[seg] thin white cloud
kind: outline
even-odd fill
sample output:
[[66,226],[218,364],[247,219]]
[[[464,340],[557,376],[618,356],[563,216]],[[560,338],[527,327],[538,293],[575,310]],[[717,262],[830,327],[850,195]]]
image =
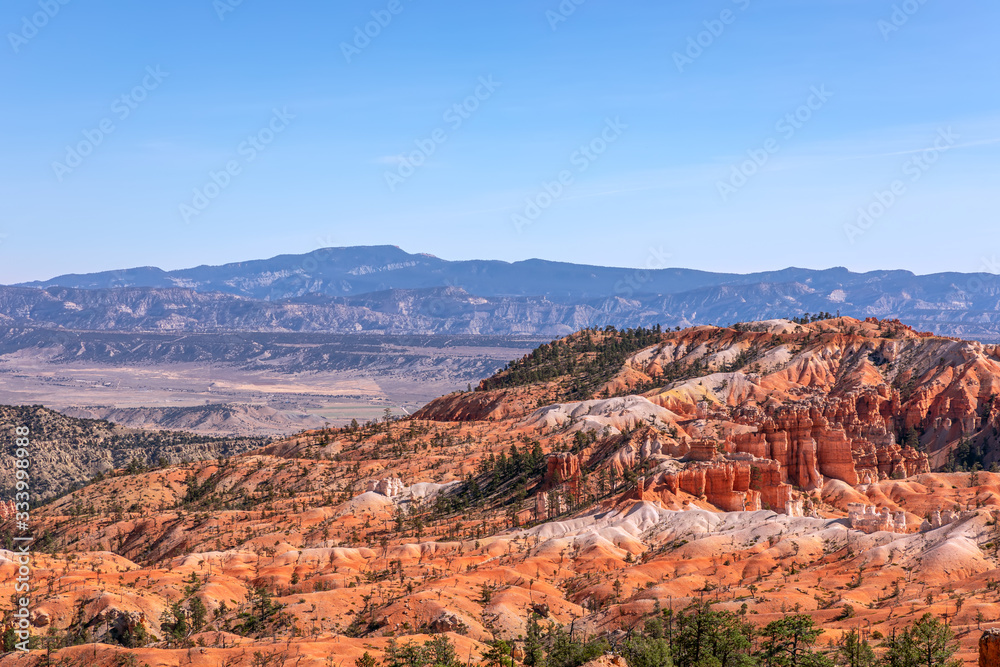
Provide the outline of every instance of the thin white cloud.
[[[880,153],[849,156],[838,158],[840,160],[847,160],[868,159],[884,157],[922,153],[927,151],[927,147],[925,146],[920,148],[914,149]],[[988,145],[1000,143],[1000,138],[984,139],[984,140],[953,144],[950,148],[961,148]]]

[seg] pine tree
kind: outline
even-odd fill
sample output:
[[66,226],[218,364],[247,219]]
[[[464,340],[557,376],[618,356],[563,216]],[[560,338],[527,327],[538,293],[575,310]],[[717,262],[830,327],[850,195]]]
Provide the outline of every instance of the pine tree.
[[767,624],[761,632],[762,638],[760,656],[765,667],[825,667],[832,663],[827,656],[813,651],[813,647],[823,630],[815,627],[813,619],[803,614],[796,614]]
[[856,630],[851,630],[842,636],[837,648],[836,663],[843,667],[875,667],[878,663],[875,653],[867,640],[862,639]]

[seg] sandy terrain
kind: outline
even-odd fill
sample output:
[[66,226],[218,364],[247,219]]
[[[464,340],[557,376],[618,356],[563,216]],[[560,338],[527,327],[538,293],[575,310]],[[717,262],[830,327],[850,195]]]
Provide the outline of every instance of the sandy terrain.
[[271,424],[251,418],[216,427],[197,425],[195,419],[187,428],[196,432],[271,435],[318,427],[324,423],[345,424],[356,418],[360,421],[382,416],[386,409],[397,415],[410,414],[433,398],[479,381],[482,368],[494,369],[523,354],[535,344],[527,341],[523,347],[448,345],[446,340],[434,340],[431,347],[393,346],[382,354],[359,359],[359,368],[302,368],[289,358],[255,359],[253,364],[225,359],[191,362],[144,360],[121,363],[113,355],[100,361],[77,361],[60,356],[56,350],[28,349],[0,355],[0,404],[19,405],[39,404],[74,415],[118,420],[128,426],[184,428],[184,424],[151,421],[149,413],[130,417],[116,408],[191,408],[213,404],[246,404],[270,408],[280,413]]

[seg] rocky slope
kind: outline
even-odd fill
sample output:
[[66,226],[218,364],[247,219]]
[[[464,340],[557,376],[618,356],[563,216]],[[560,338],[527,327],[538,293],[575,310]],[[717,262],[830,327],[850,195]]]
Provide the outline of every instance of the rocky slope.
[[[699,327],[682,331],[585,331],[541,348],[471,391],[441,397],[412,418],[306,433],[247,454],[147,471],[122,471],[37,509],[36,591],[31,622],[38,635],[49,633],[55,650],[85,637],[99,644],[59,649],[55,657],[109,663],[128,653],[149,664],[255,664],[271,653],[276,664],[320,665],[355,660],[366,650],[378,656],[393,639],[424,641],[442,633],[475,660],[496,636],[522,647],[532,619],[608,638],[701,599],[740,613],[758,627],[794,611],[809,614],[824,630],[821,642],[835,642],[848,630],[864,627],[870,638],[884,637],[927,613],[947,618],[959,635],[964,661],[974,661],[980,628],[999,623],[1000,473],[974,469],[996,461],[994,392],[1000,377],[1000,356],[993,346],[921,334],[898,323],[839,318],[804,324],[773,320],[730,328]],[[5,552],[0,564],[8,588],[17,564]],[[191,621],[177,632],[178,613]]]
[[[490,405],[490,415],[522,414],[531,401],[515,399],[540,393],[550,405],[527,419],[574,430],[597,430],[609,425],[631,427],[629,414],[645,422],[654,419],[647,408],[636,411],[589,403],[581,416],[579,403],[562,403],[568,399],[638,394],[668,411],[674,432],[681,425],[691,436],[715,438],[725,452],[774,459],[790,470],[789,480],[804,489],[819,486],[823,475],[853,484],[911,474],[951,464],[990,466],[1000,460],[1000,404],[1000,347],[919,333],[898,322],[838,318],[805,324],[776,320],[730,328],[698,327],[678,332],[653,332],[644,336],[590,331],[545,346],[481,384],[480,391],[461,400],[448,396],[428,405],[420,414],[435,419],[461,419],[466,405]],[[610,415],[622,423],[607,422]]]
[[[82,485],[95,476],[130,465],[144,467],[173,462],[210,459],[241,453],[260,446],[267,441],[263,438],[227,438],[193,434],[181,431],[149,431],[127,428],[101,420],[73,418],[40,406],[0,406],[0,432],[11,435],[18,426],[30,429],[30,455],[31,495],[37,501]],[[5,449],[3,457],[5,463],[0,470],[0,496],[7,498],[12,497],[15,484],[12,449]]]
[[102,420],[135,429],[184,431],[205,435],[253,436],[262,437],[284,435],[308,428],[323,428],[325,420],[317,416],[278,410],[265,405],[221,403],[203,406],[161,408],[151,407],[72,406],[59,411],[64,415],[77,418]]

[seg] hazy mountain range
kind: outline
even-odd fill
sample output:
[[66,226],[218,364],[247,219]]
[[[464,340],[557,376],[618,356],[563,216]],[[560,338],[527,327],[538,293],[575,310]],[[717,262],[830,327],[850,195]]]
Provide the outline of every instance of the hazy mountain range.
[[258,331],[561,335],[589,326],[724,324],[826,311],[859,317],[898,318],[916,327],[937,333],[989,340],[1000,339],[1000,277],[992,274],[945,273],[924,275],[898,270],[853,273],[843,268],[819,270],[793,268],[753,274],[717,273],[675,268],[652,270],[602,267],[537,260],[510,263],[484,260],[449,261],[425,254],[410,254],[394,246],[323,248],[307,254],[172,271],[149,267],[73,275],[0,288],[0,322],[11,326],[130,331]]

